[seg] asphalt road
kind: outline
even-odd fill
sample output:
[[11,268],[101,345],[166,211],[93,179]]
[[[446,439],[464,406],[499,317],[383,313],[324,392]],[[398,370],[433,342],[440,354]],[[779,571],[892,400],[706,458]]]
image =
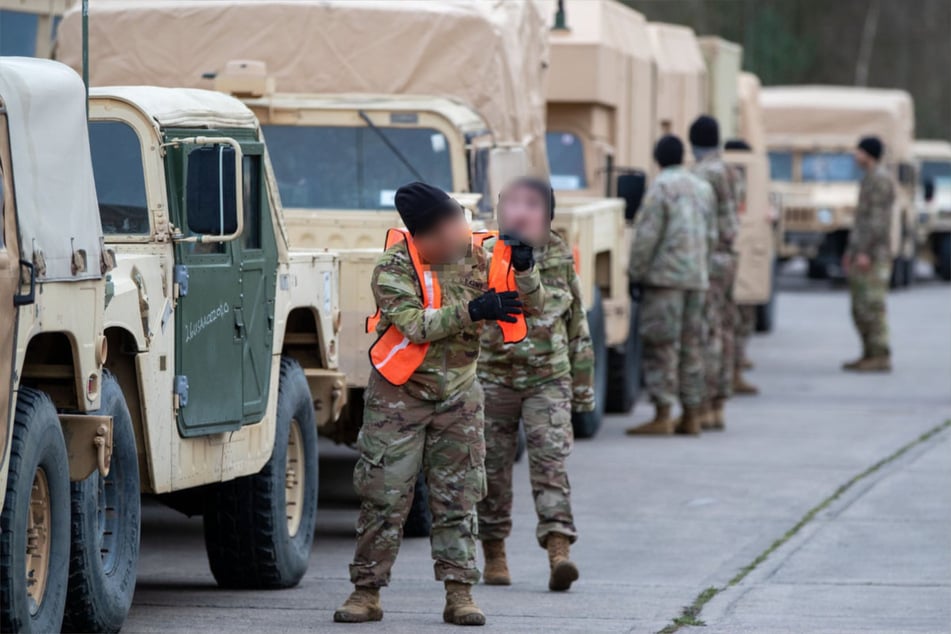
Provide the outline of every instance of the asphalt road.
[[[547,593],[547,560],[534,539],[534,518],[525,462],[517,466],[515,531],[508,545],[514,585],[508,588],[478,586],[474,595],[489,617],[487,629],[500,632],[657,632],[679,620],[685,633],[704,621],[702,632],[948,632],[951,617],[951,429],[939,426],[951,417],[951,288],[930,280],[889,297],[895,371],[890,375],[857,376],[840,372],[839,363],[857,354],[858,344],[850,324],[846,293],[822,283],[804,282],[791,271],[783,276],[776,332],[754,339],[750,352],[757,365],[748,377],[762,388],[761,396],[733,400],[728,407],[728,430],[695,438],[627,438],[623,428],[650,415],[650,407],[641,402],[630,417],[611,417],[595,440],[578,442],[570,462],[579,540],[573,552],[583,577],[567,595]],[[384,623],[366,626],[333,625],[331,612],[349,593],[347,565],[352,554],[355,508],[322,508],[309,572],[299,587],[288,591],[236,592],[216,589],[205,559],[200,523],[149,503],[145,507],[138,584],[126,631],[249,632],[313,631],[422,632],[450,630],[441,622],[442,588],[433,581],[427,540],[410,540],[404,545],[391,586],[383,591]]]

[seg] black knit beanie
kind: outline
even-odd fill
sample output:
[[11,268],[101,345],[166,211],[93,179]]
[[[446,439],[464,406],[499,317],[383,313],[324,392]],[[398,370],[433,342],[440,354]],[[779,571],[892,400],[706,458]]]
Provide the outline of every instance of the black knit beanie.
[[689,139],[692,146],[700,148],[715,148],[719,146],[719,127],[716,119],[707,115],[700,115],[692,124],[689,131]]
[[660,138],[657,142],[655,146],[653,155],[655,160],[662,168],[670,166],[679,165],[683,163],[684,146],[680,139],[674,135],[667,134]]
[[869,135],[861,138],[858,144],[858,148],[864,151],[878,161],[883,154],[884,148],[882,141],[876,136]]
[[554,192],[549,182],[541,178],[530,176],[523,176],[512,181],[505,189],[510,189],[516,187],[527,187],[537,192],[548,200],[549,203],[550,217],[553,221],[555,213],[555,199]]
[[395,205],[400,216],[411,235],[422,234],[433,228],[441,219],[461,213],[461,205],[440,188],[417,181],[400,187],[395,194]]

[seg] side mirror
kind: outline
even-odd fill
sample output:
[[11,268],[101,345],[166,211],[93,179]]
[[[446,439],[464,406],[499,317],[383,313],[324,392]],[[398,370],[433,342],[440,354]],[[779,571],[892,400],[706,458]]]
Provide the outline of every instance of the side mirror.
[[643,171],[631,170],[618,175],[616,185],[617,196],[625,201],[625,209],[624,216],[627,221],[633,220],[640,206],[646,190],[646,175]]
[[185,209],[189,231],[194,234],[182,240],[197,242],[225,242],[233,240],[240,236],[243,230],[243,201],[241,176],[242,154],[240,145],[232,139],[213,137],[197,137],[181,140],[181,144],[194,144],[203,146],[191,150],[187,155],[185,188],[186,192]]
[[906,163],[900,163],[898,167],[898,179],[901,184],[906,185],[910,185],[914,183],[915,179],[915,170],[913,165]]
[[929,178],[924,181],[923,188],[923,195],[924,201],[930,203],[934,199],[935,191],[935,183],[933,179]]

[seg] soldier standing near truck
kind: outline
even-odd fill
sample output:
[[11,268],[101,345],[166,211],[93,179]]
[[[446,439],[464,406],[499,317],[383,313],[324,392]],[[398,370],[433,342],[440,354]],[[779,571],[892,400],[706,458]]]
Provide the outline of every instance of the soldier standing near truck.
[[712,186],[716,198],[715,215],[717,227],[717,243],[711,258],[710,281],[706,299],[705,315],[708,336],[706,366],[707,401],[701,414],[703,424],[706,429],[725,429],[724,407],[726,400],[732,396],[734,356],[735,304],[732,296],[737,267],[737,258],[733,246],[738,230],[738,223],[733,170],[723,160],[719,150],[719,125],[714,118],[703,114],[692,123],[689,134],[695,160],[694,173],[704,179]]
[[[709,287],[708,265],[716,240],[713,191],[708,183],[682,167],[684,147],[681,141],[673,135],[666,135],[655,144],[654,157],[662,170],[646,195],[643,207],[635,219],[635,239],[632,245],[630,261],[631,296],[641,304],[640,335],[642,339],[645,384],[656,409],[655,419],[627,430],[628,435],[643,434],[668,435],[675,432],[697,435],[701,430],[701,407],[705,397],[705,372],[703,355],[704,303]],[[671,411],[678,398],[684,410],[678,425],[671,415]]]
[[876,135],[861,138],[855,151],[856,162],[864,172],[853,226],[842,265],[848,276],[851,295],[852,317],[862,340],[862,354],[859,359],[843,364],[843,370],[862,372],[889,372],[891,368],[886,311],[886,299],[891,269],[890,238],[891,212],[895,197],[894,185],[888,172],[880,162],[884,149],[883,143]]
[[[487,497],[478,505],[479,533],[485,556],[485,583],[491,585],[511,585],[511,579],[506,560],[504,540],[511,534],[512,474],[517,447],[519,420],[524,424],[532,490],[538,519],[536,536],[541,547],[547,549],[550,563],[549,590],[566,591],[580,574],[569,558],[569,547],[577,538],[570,502],[570,485],[564,463],[573,445],[571,412],[594,410],[594,356],[582,298],[580,279],[575,271],[571,249],[559,235],[551,231],[548,244],[535,248],[533,255],[540,277],[545,301],[539,309],[526,308],[527,336],[522,342],[505,344],[502,329],[488,326],[483,331],[478,375],[485,392],[485,418]],[[555,199],[549,182],[527,176],[512,183],[504,191],[499,204],[500,213],[514,205],[534,208],[534,212],[555,218]],[[513,261],[513,267],[519,271],[531,264]]]
[[[350,573],[355,590],[333,616],[338,623],[382,620],[378,588],[387,585],[402,537],[402,527],[412,502],[414,485],[421,466],[427,481],[433,521],[431,540],[436,579],[445,582],[447,599],[443,620],[458,625],[483,625],[486,619],[469,592],[480,576],[475,562],[476,504],[485,494],[483,418],[483,392],[476,375],[482,320],[492,320],[516,324],[522,320],[520,296],[532,307],[540,292],[539,276],[532,265],[514,275],[517,290],[487,290],[488,256],[471,237],[462,207],[442,190],[417,182],[399,188],[394,203],[408,230],[400,235],[379,259],[372,276],[372,289],[380,312],[376,330],[379,337],[369,351],[373,370],[366,392],[364,421],[357,443],[361,453],[354,472],[354,486],[362,501],[357,527],[357,546]],[[531,247],[512,247],[514,261],[517,252]]]

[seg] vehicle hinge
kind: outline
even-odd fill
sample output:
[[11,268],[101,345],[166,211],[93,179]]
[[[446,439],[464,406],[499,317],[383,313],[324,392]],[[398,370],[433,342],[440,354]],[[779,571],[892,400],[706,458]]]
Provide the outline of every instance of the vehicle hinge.
[[187,266],[179,264],[174,267],[173,276],[173,281],[177,288],[177,297],[183,297],[188,295],[189,281],[189,275]]
[[188,393],[189,387],[187,375],[176,375],[174,378],[173,391],[179,407],[183,407],[187,406],[188,400]]

